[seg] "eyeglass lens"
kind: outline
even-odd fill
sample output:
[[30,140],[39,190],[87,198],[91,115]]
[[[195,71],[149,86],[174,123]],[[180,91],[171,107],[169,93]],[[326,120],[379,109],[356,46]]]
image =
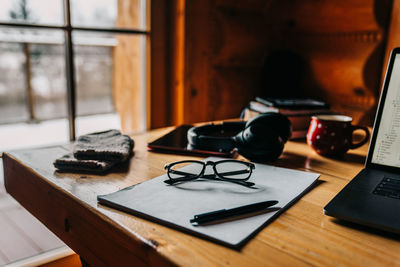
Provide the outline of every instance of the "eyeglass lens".
[[216,162],[215,169],[218,175],[224,178],[229,179],[236,179],[240,180],[247,179],[251,175],[252,169],[246,164],[242,162],[238,161],[223,161],[219,162]]
[[[250,166],[244,162],[236,161],[231,161],[221,161],[215,162],[214,170],[219,177],[232,180],[241,180],[249,178],[251,174],[252,170]],[[204,170],[205,166],[205,162],[189,161],[173,163],[168,169],[168,174],[171,179],[179,179],[184,178],[188,179],[195,178],[200,176]],[[209,174],[205,175],[209,177]]]
[[169,171],[169,177],[172,179],[186,178],[189,179],[197,177],[200,175],[204,168],[204,164],[200,162],[192,161],[190,162],[179,162],[171,166],[168,171]]

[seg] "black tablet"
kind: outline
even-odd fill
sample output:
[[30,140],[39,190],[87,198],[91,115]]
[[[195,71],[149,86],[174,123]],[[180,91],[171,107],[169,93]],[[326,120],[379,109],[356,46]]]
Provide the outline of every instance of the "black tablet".
[[186,124],[179,126],[165,135],[147,144],[148,151],[150,151],[179,154],[189,155],[206,156],[234,157],[234,150],[228,152],[224,152],[207,150],[189,149],[188,146],[187,131],[194,126]]

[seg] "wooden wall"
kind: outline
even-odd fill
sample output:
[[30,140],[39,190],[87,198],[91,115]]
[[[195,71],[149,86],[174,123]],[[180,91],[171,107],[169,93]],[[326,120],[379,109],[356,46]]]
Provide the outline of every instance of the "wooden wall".
[[[390,20],[391,20],[388,32],[386,49],[384,62],[383,66],[384,71],[386,67],[389,59],[390,54],[393,48],[400,47],[400,0],[393,0],[391,17]],[[381,82],[383,82],[385,71],[382,72],[382,77]]]
[[[384,57],[392,4],[392,0],[295,0],[289,1],[255,0],[244,1],[236,0],[176,0],[165,10],[174,16],[171,20],[165,15],[171,26],[169,38],[165,43],[171,56],[164,66],[171,68],[169,86],[167,97],[173,105],[164,102],[169,117],[163,120],[165,124],[178,124],[238,117],[243,107],[256,96],[277,96],[312,97],[327,101],[334,110],[353,116],[356,122],[371,124],[377,101]],[[161,111],[154,104],[151,109],[153,113]],[[158,24],[152,17],[153,28]]]
[[[127,34],[116,34],[117,44],[113,50],[113,56],[114,60],[113,69],[113,93],[116,109],[120,116],[122,130],[127,133],[140,130],[146,129],[146,115],[147,95],[145,91],[142,87],[144,83],[145,75],[146,71],[143,64],[144,55],[146,52],[143,45],[143,36]],[[119,28],[139,29],[144,30],[141,24],[141,19],[144,14],[141,14],[140,5],[141,0],[118,0],[118,18],[116,23]]]
[[[311,97],[327,101],[334,110],[354,117],[354,121],[371,125],[380,90],[380,84],[389,49],[400,43],[396,33],[400,27],[397,15],[391,17],[392,11],[398,15],[400,7],[399,0],[370,0],[294,0],[288,1],[266,0],[151,0],[150,64],[147,96],[141,91],[143,66],[139,64],[145,52],[136,37],[120,35],[114,53],[114,96],[124,132],[129,132],[143,128],[145,106],[148,105],[147,124],[150,128],[237,117],[248,102],[256,96]],[[139,19],[138,6],[139,1],[119,0],[119,14],[117,27],[137,27]],[[393,25],[389,30],[390,20]]]

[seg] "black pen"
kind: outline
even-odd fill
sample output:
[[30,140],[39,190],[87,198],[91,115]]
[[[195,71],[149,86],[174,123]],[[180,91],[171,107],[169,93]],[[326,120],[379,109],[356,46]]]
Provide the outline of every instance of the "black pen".
[[260,202],[243,206],[238,207],[230,209],[224,209],[205,213],[196,215],[194,215],[194,218],[190,220],[191,223],[196,226],[196,225],[213,222],[219,220],[226,219],[255,212],[261,211],[269,207],[276,205],[279,202],[276,200],[270,200],[268,201]]

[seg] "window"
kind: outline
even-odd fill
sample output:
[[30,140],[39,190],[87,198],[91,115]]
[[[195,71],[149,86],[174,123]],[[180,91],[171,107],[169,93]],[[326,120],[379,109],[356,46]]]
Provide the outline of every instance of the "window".
[[148,0],[1,0],[0,11],[0,123],[6,123],[24,121],[38,121],[68,116],[71,140],[75,139],[75,117],[86,115],[112,112],[119,109],[121,102],[135,100],[131,116],[137,116],[137,125],[129,126],[128,129],[144,129],[146,124],[146,45],[148,37],[146,18]]

